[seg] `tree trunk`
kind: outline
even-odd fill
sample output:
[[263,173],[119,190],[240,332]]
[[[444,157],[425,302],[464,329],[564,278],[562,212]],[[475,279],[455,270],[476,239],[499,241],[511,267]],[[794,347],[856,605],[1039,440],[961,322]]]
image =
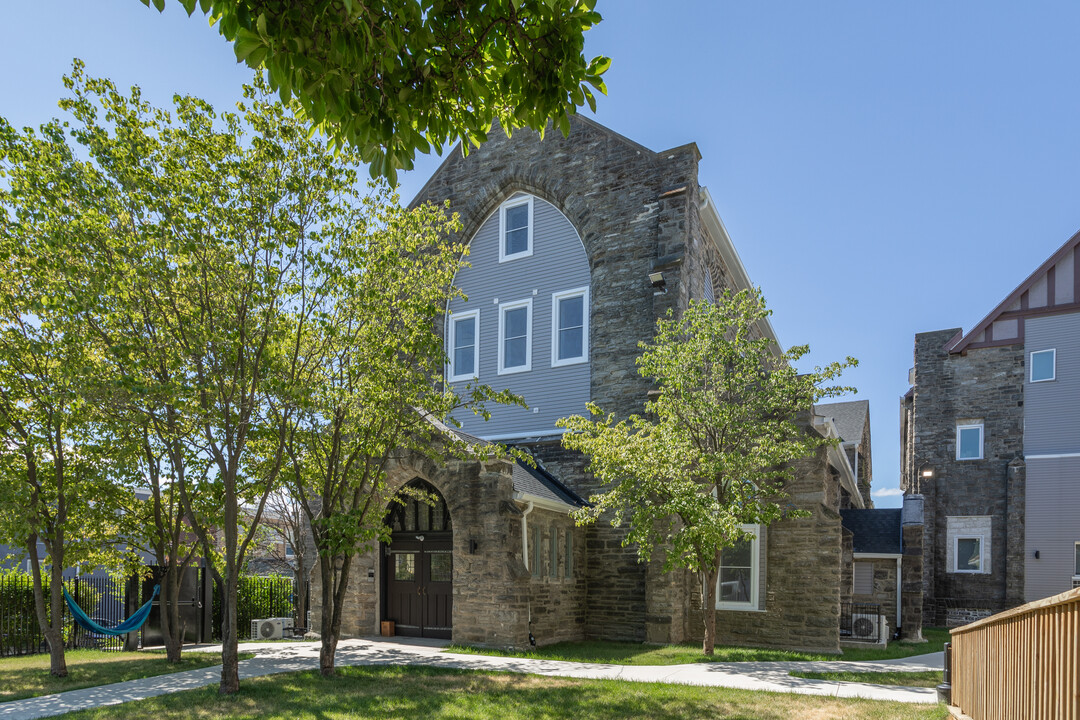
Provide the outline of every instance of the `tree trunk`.
[[177,568],[174,560],[170,559],[165,577],[163,579],[163,591],[159,597],[161,598],[160,612],[163,636],[166,648],[167,663],[179,663],[181,659],[185,628],[181,626],[179,608],[179,596],[182,583],[183,568]]
[[716,631],[716,590],[718,570],[710,570],[699,573],[704,585],[702,594],[704,629],[703,654],[710,657],[714,655]]
[[320,672],[325,678],[335,674],[335,657],[338,640],[333,631],[333,619],[335,608],[334,577],[334,558],[320,554],[319,559],[320,563],[322,604],[320,622]]
[[[135,612],[141,604],[140,599],[141,579],[138,574],[134,574],[126,580],[124,610],[125,608],[124,616],[129,617]],[[124,636],[124,643],[122,648],[124,652],[133,652],[138,650],[139,638],[139,632],[135,631]]]
[[222,667],[219,694],[225,695],[236,693],[239,689],[237,620],[238,580],[235,567],[228,567],[224,585],[225,591],[222,600],[223,617],[222,624]]
[[62,630],[63,624],[62,565],[58,570],[54,562],[50,574],[50,597],[49,610],[46,607],[40,561],[37,551],[37,534],[32,534],[28,540],[27,548],[31,563],[35,612],[39,626],[49,646],[50,660],[50,674],[56,677],[66,677],[68,673],[66,665],[65,651]]

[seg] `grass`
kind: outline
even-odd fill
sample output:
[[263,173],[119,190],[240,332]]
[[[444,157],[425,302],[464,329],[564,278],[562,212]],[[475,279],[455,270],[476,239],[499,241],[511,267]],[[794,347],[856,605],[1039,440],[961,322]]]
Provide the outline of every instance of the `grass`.
[[448,646],[444,651],[458,653],[625,665],[667,665],[706,662],[816,661],[823,660],[867,661],[900,658],[940,651],[949,636],[948,630],[939,628],[924,628],[923,633],[928,642],[923,644],[891,643],[884,649],[863,648],[845,649],[842,656],[794,651],[726,646],[717,646],[713,658],[705,657],[698,645],[648,645],[636,643],[600,641],[566,642],[523,651],[504,651],[457,645]]
[[939,671],[923,671],[919,672],[901,671],[871,672],[805,672],[800,671],[788,673],[792,676],[802,678],[846,682],[866,683],[884,685],[915,687],[935,687],[943,682],[943,673]]
[[242,681],[239,694],[221,698],[213,687],[66,715],[69,720],[141,720],[149,716],[157,720],[223,720],[231,718],[282,720],[297,718],[340,719],[423,720],[543,720],[568,717],[608,720],[619,718],[745,720],[941,720],[947,717],[945,706],[921,705],[660,684],[551,678],[503,673],[487,673],[418,667],[341,667],[338,676],[326,680],[313,671],[277,675]]
[[[184,652],[180,664],[169,665],[163,652],[110,652],[95,650],[70,650],[65,653],[69,675],[63,679],[49,675],[49,654],[0,658],[0,702],[39,696],[216,665],[220,664],[220,656],[212,653]],[[253,657],[253,653],[240,653],[241,660]]]

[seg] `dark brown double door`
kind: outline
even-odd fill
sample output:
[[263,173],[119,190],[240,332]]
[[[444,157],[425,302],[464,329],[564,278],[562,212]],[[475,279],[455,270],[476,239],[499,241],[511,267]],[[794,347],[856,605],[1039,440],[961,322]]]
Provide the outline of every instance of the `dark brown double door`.
[[384,619],[395,621],[396,635],[450,639],[452,620],[452,532],[393,533],[388,552],[384,553],[385,603]]

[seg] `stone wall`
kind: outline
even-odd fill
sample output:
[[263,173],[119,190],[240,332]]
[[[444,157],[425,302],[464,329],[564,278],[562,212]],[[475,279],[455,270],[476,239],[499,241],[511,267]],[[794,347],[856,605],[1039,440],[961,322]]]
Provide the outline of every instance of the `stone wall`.
[[895,630],[897,625],[896,617],[898,580],[896,560],[891,558],[882,558],[868,559],[855,557],[853,562],[867,562],[873,564],[873,583],[872,592],[868,594],[852,593],[852,602],[876,604],[881,605],[881,612],[887,619],[890,629]]
[[[972,349],[963,354],[949,354],[943,346],[958,333],[958,329],[916,334],[913,396],[910,402],[910,428],[905,450],[905,490],[923,493],[925,500],[924,548],[925,620],[930,624],[944,625],[949,617],[968,616],[950,609],[975,609],[996,612],[1017,604],[1016,588],[1022,588],[1023,521],[1016,522],[1017,495],[1009,469],[1010,463],[1023,455],[1023,345]],[[959,516],[991,516],[990,572],[985,574],[957,574],[948,565],[947,518]],[[956,460],[956,428],[958,421],[980,420],[984,427],[983,460]],[[925,467],[933,470],[933,478],[918,477]]]
[[[830,478],[824,447],[812,457],[796,463],[796,477],[788,487],[790,507],[809,512],[809,516],[781,520],[768,527],[766,533],[766,588],[763,611],[717,610],[717,643],[762,647],[786,648],[816,652],[839,653],[839,627],[843,532],[839,513],[825,505]],[[689,641],[699,642],[704,636],[700,607],[701,590],[694,584],[688,592],[692,602],[685,634]]]
[[903,549],[901,589],[901,639],[916,642],[923,641],[921,631],[923,624],[923,546],[924,528],[921,524],[906,524],[902,527]]
[[[538,646],[559,642],[582,640],[586,638],[586,574],[581,571],[585,568],[584,534],[567,515],[537,508],[527,516],[530,544],[534,541],[539,528],[541,540],[540,564],[533,569],[532,563],[535,553],[530,556],[530,573],[528,582],[530,629]],[[570,578],[566,574],[566,536],[569,532],[574,538]],[[556,543],[555,563],[551,562],[550,542],[554,533]]]

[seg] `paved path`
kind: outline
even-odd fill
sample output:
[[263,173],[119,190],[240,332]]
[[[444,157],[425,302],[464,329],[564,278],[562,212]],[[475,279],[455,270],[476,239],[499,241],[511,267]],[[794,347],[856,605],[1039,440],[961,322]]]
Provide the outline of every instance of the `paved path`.
[[[838,661],[798,662],[699,663],[661,666],[632,666],[457,654],[441,652],[442,643],[391,641],[376,638],[341,641],[337,653],[337,665],[423,665],[448,668],[537,674],[550,676],[684,684],[918,703],[936,703],[935,690],[927,688],[911,688],[791,678],[790,670],[816,671],[933,670],[942,668],[942,653],[878,662],[850,662]],[[57,715],[71,711],[122,703],[217,684],[221,670],[215,666],[0,704],[0,720],[26,720]],[[255,652],[258,656],[240,663],[240,679],[318,668],[318,642],[240,644],[241,652]],[[190,651],[216,652],[218,647],[208,646]]]

